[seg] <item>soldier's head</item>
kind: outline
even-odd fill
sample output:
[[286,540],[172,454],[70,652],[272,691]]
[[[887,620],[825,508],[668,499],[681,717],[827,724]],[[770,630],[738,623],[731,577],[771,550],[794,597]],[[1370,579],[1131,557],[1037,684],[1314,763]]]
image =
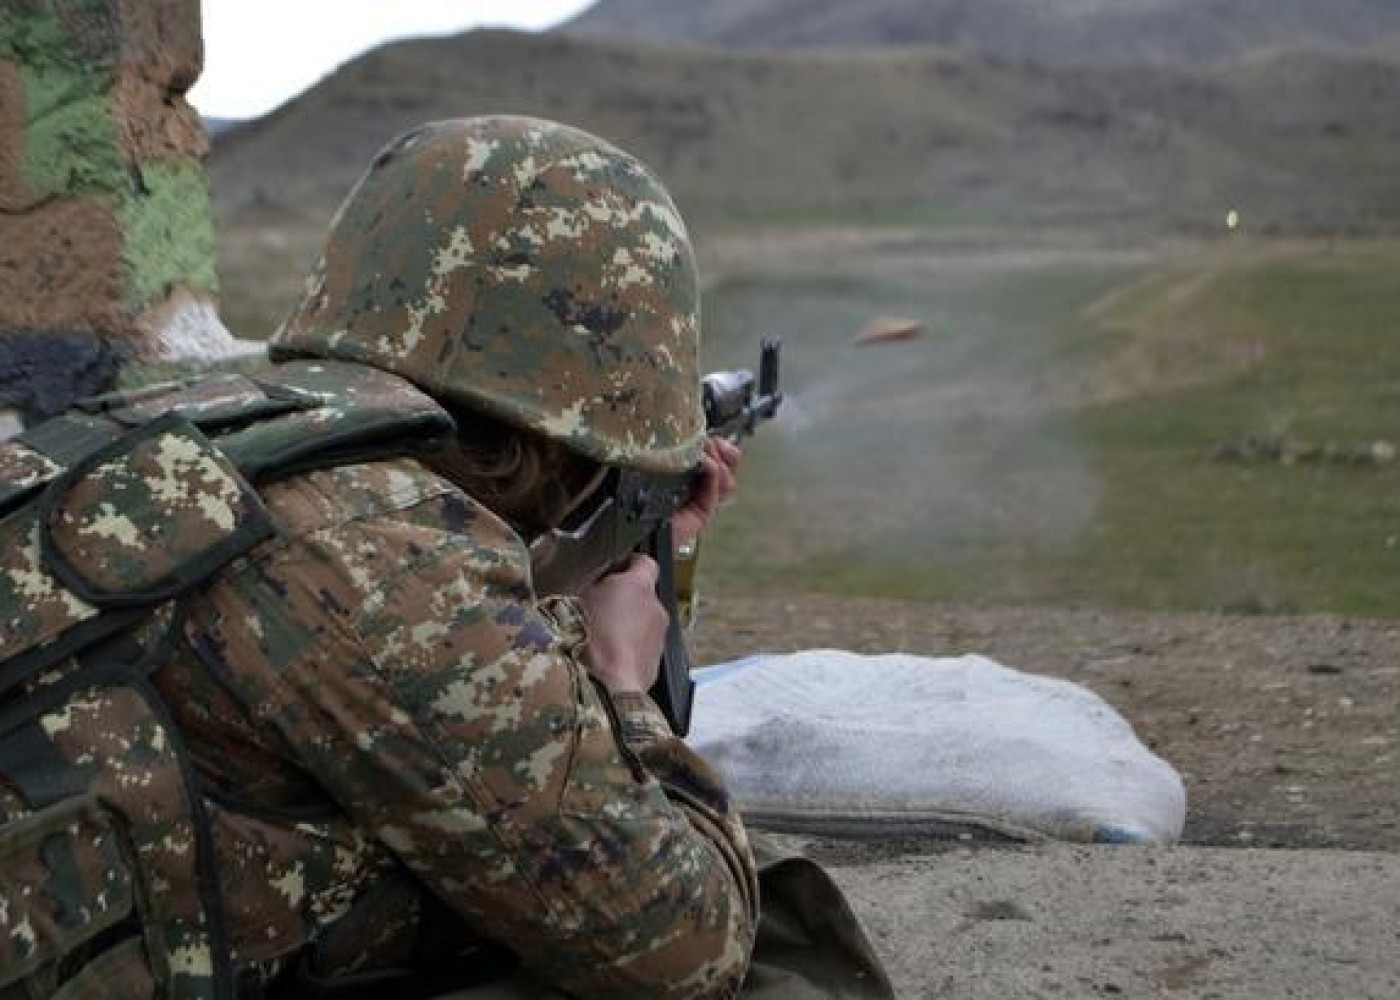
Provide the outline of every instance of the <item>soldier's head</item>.
[[531,432],[588,462],[668,473],[683,471],[696,463],[704,437],[699,390],[699,287],[693,251],[682,220],[659,179],[640,161],[595,136],[557,123],[521,117],[483,117],[428,123],[398,138],[381,151],[340,209],[302,299],[271,341],[273,357],[319,357],[366,363],[405,376],[455,411],[481,415],[508,428]]

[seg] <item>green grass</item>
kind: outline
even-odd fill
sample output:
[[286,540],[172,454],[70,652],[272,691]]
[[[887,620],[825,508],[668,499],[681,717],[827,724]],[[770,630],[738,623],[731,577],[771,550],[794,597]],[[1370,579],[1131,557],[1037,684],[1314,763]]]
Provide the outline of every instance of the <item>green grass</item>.
[[[1314,254],[1303,259],[1253,266],[1220,278],[1180,317],[1219,338],[1248,337],[1261,353],[1257,363],[1235,376],[1192,389],[1085,412],[1078,424],[1095,446],[1104,487],[1101,512],[1080,548],[1059,568],[1079,599],[1153,607],[1272,611],[1316,611],[1389,616],[1400,612],[1400,470],[1393,466],[1266,462],[1244,465],[1210,460],[1213,447],[1249,434],[1284,435],[1301,442],[1352,447],[1375,440],[1400,441],[1400,286],[1395,277],[1400,255],[1372,250]],[[1116,581],[1111,594],[1091,580],[1101,572]]]
[[[1370,616],[1400,615],[1400,466],[1336,463],[1229,463],[1211,457],[1218,445],[1261,433],[1317,445],[1400,440],[1400,249],[1372,245],[1336,249],[1249,247],[1201,262],[1174,260],[1155,272],[1070,259],[1031,267],[995,265],[911,279],[762,281],[722,285],[709,300],[712,363],[745,363],[752,330],[785,334],[792,399],[783,422],[751,445],[742,498],[718,525],[706,556],[707,586],[769,591],[814,589],[856,595],[1258,613],[1323,611]],[[917,342],[852,347],[850,335],[872,313],[908,314],[927,321],[929,333]],[[1119,378],[1123,352],[1144,342],[1148,367],[1097,404],[1098,381]],[[1089,308],[1115,290],[1108,306]]]

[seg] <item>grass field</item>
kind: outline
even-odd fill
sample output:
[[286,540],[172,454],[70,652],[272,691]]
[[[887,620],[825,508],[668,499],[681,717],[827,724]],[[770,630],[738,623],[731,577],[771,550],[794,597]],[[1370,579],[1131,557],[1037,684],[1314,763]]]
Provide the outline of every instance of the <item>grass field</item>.
[[220,227],[217,251],[220,282],[220,313],[226,324],[237,336],[258,340],[266,339],[281,321],[297,298],[320,252],[325,230],[325,224],[280,220],[270,225],[227,224]]
[[[796,591],[978,602],[1267,613],[1320,611],[1400,617],[1400,462],[1349,461],[1376,443],[1400,444],[1400,243],[1225,240],[1121,247],[1093,238],[985,230],[973,237],[947,226],[929,230],[787,228],[729,240],[711,256],[705,318],[707,369],[754,366],[761,337],[783,339],[786,400],[780,419],[749,444],[742,494],[708,540],[702,572],[707,587],[758,594]],[[315,234],[306,227],[271,236],[255,228],[226,234],[222,250],[227,318],[242,336],[265,336],[295,294],[315,249]],[[887,315],[916,318],[925,328],[916,340],[859,346],[854,336],[869,320]],[[1245,461],[1216,457],[1232,447]]]
[[[855,595],[1258,613],[1321,611],[1373,616],[1400,615],[1400,465],[1352,459],[1376,443],[1400,441],[1400,249],[1393,244],[1235,244],[1165,248],[1151,257],[1105,251],[900,254],[820,263],[805,277],[787,260],[774,275],[719,282],[708,299],[709,366],[749,364],[759,334],[783,335],[789,400],[781,421],[751,444],[742,497],[720,523],[706,553],[706,585],[766,592],[812,589]],[[927,326],[918,340],[871,346],[851,342],[860,325],[880,313],[911,316]],[[1223,461],[1216,453],[1240,442],[1264,442],[1261,453]]]

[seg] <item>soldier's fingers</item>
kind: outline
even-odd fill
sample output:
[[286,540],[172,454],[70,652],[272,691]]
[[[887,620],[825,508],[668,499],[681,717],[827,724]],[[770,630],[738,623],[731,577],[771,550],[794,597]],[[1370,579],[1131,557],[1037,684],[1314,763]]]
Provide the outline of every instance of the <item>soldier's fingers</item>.
[[706,499],[712,501],[707,506],[707,510],[713,512],[734,493],[737,483],[736,469],[721,455],[707,455],[703,461],[708,461],[707,472],[713,491]]
[[659,567],[655,560],[649,556],[639,553],[634,553],[623,568],[621,572],[635,578],[649,587],[654,588],[659,578]]
[[691,496],[690,503],[698,507],[707,517],[715,512],[725,493],[725,483],[732,476],[723,464],[707,453],[701,457],[702,475]]
[[710,439],[713,444],[713,455],[731,472],[737,470],[742,460],[742,450],[738,444],[724,437],[715,437]]

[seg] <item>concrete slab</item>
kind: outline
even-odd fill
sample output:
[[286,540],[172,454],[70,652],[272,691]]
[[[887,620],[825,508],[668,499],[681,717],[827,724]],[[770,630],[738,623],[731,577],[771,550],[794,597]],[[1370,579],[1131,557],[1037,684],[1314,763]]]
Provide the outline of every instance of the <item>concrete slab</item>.
[[1314,851],[1263,851],[1187,848],[1091,848],[1056,845],[1005,849],[974,848],[862,862],[859,850],[846,852],[832,873],[852,898],[903,997],[1014,1000],[1169,997],[1175,1000],[1280,1000],[1395,1000],[1400,997],[1400,855]]

